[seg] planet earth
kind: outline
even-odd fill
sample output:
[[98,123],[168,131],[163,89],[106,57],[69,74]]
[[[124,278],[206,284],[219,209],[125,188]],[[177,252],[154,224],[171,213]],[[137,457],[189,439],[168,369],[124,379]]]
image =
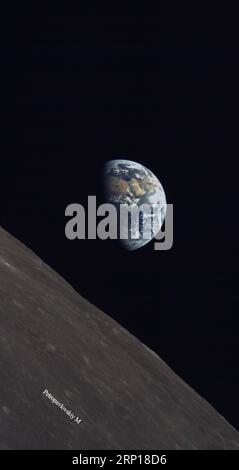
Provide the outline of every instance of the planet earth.
[[[159,233],[166,215],[166,199],[164,190],[158,178],[146,167],[136,162],[124,159],[108,160],[104,166],[103,179],[103,183],[106,202],[112,204],[116,207],[119,217],[121,226],[118,238],[122,245],[128,250],[135,250],[142,247],[155,237]],[[123,228],[122,225],[121,210],[122,204],[128,210],[127,220],[123,218]]]

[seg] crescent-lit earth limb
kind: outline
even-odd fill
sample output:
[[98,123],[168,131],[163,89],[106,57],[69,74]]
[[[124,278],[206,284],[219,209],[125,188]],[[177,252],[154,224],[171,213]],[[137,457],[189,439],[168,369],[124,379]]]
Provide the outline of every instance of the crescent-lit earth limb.
[[[166,199],[164,190],[158,178],[148,169],[139,163],[124,159],[117,159],[106,162],[103,175],[103,182],[106,201],[112,204],[117,208],[118,214],[120,214],[120,206],[124,204],[127,208],[129,213],[128,222],[125,227],[121,227],[122,233],[124,232],[124,236],[119,240],[127,250],[134,250],[142,247],[155,237],[161,229],[166,213]],[[138,216],[130,215],[134,213],[137,214],[138,209]]]

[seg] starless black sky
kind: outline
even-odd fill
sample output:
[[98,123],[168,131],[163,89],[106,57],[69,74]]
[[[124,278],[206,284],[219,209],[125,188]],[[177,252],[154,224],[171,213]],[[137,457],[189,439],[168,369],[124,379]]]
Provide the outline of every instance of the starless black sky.
[[[236,165],[238,150],[238,49],[233,30],[224,15],[207,18],[207,31],[196,21],[198,12],[162,11],[157,12],[137,11],[103,13],[99,10],[77,11],[55,9],[23,11],[13,3],[7,8],[11,26],[7,28],[2,53],[4,86],[3,91],[4,124],[3,129],[1,221],[4,228],[21,240],[73,285],[77,291],[118,321],[157,353],[182,377],[234,425],[239,429],[238,320],[238,270],[237,255],[238,233],[238,179]],[[64,234],[66,205],[73,202],[86,204],[88,195],[97,194],[100,202],[100,178],[102,163],[119,155],[140,162],[152,170],[159,178],[164,187],[168,202],[174,203],[174,246],[169,252],[154,252],[152,242],[138,252],[128,253],[108,241],[68,241]]]

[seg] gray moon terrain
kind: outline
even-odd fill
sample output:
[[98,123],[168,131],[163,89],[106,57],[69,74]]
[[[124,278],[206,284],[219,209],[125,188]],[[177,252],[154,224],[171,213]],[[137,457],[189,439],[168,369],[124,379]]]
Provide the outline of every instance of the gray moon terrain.
[[[239,449],[239,434],[222,416],[174,373],[159,357],[112,319],[82,297],[56,273],[20,242],[0,228],[0,382],[0,449],[158,449]],[[82,420],[79,424],[57,405],[52,403],[43,393],[45,389],[60,403]]]

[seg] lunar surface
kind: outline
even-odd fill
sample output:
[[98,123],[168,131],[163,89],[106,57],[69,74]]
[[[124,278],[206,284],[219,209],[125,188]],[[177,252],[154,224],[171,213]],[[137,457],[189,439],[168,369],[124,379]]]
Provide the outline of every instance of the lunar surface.
[[[120,205],[125,205],[129,211],[129,219],[123,228],[124,237],[121,237],[120,242],[127,250],[134,250],[142,247],[158,234],[160,230],[166,214],[166,197],[162,186],[158,179],[149,169],[138,163],[123,159],[110,160],[105,164],[103,181],[105,190],[105,195],[107,202],[113,204],[117,209],[120,215]],[[130,216],[130,211],[138,209],[138,216]]]
[[[0,449],[158,449],[239,449],[239,433],[203,399],[188,386],[154,353],[112,319],[82,297],[56,273],[21,243],[0,228],[0,381]],[[52,402],[52,396],[58,404]]]

